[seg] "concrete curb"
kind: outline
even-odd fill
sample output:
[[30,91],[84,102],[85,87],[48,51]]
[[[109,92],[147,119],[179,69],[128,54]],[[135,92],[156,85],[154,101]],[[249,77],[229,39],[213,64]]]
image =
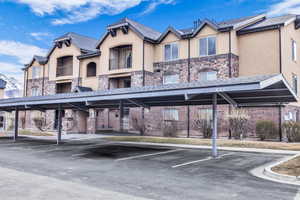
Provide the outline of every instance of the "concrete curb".
[[295,158],[299,156],[300,156],[300,154],[298,154],[291,157],[286,158],[278,162],[272,164],[264,168],[263,174],[269,177],[270,178],[275,179],[281,181],[290,182],[295,184],[300,185],[300,177],[285,175],[277,173],[273,171],[272,170],[273,167],[277,166]]

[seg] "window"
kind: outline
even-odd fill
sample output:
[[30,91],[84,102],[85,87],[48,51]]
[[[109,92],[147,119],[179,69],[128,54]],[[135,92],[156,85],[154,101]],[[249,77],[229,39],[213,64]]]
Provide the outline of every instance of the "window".
[[97,67],[96,63],[92,62],[88,64],[87,67],[87,77],[95,77],[96,75],[96,67]]
[[293,75],[293,88],[295,93],[298,94],[298,77],[295,75]]
[[200,120],[207,120],[208,123],[211,123],[212,121],[213,112],[211,108],[200,108],[198,111],[198,116]]
[[200,46],[199,44],[200,48],[200,56],[204,56],[215,55],[216,53],[216,37],[208,37],[200,39]]
[[163,84],[175,84],[179,82],[179,75],[164,75],[163,78]]
[[179,119],[179,113],[177,109],[165,109],[163,113],[163,117],[164,121],[178,121]]
[[207,81],[216,80],[217,78],[217,72],[215,71],[209,71],[205,72],[200,72],[199,75],[199,80],[202,81]]
[[176,43],[171,43],[173,44],[169,44],[165,45],[165,52],[164,50],[165,56],[165,61],[170,61],[178,59],[179,55],[179,53],[178,44]]
[[57,59],[57,69],[56,73],[57,77],[64,76],[69,76],[73,75],[73,56],[63,56],[65,57],[61,57]]
[[35,79],[39,78],[40,76],[40,67],[34,66],[32,68],[32,78]]
[[296,41],[292,40],[292,59],[293,61],[297,61],[297,45]]
[[110,49],[109,68],[111,70],[121,69],[132,68],[132,45],[125,45],[116,47]]
[[31,91],[31,95],[34,96],[39,96],[39,92],[38,88],[32,88]]

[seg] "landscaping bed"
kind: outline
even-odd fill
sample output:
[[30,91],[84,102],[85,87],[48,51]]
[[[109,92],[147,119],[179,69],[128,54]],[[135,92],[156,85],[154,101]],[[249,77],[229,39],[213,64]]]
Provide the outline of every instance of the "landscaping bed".
[[291,160],[290,160],[272,168],[272,172],[273,171],[277,173],[292,176],[300,177],[300,156],[299,156],[295,158]]
[[[212,144],[210,139],[206,139],[184,138],[173,138],[159,137],[137,136],[113,136],[111,137],[110,137],[105,138],[112,141],[116,141],[139,142],[160,143],[181,144],[200,145],[207,146],[211,146],[211,143]],[[232,147],[251,148],[268,149],[283,150],[287,150],[300,151],[300,144],[298,143],[292,143],[272,142],[252,141],[242,140],[244,141],[238,140],[233,140],[219,139],[218,142],[218,146],[225,147]]]

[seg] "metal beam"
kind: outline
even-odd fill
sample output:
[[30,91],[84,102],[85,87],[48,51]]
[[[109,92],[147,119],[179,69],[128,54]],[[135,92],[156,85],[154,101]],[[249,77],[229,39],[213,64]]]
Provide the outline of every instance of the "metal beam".
[[18,137],[18,131],[19,117],[19,110],[16,106],[15,111],[15,117],[14,132],[14,141],[17,141]]
[[129,100],[129,102],[134,104],[140,107],[141,107],[145,108],[150,109],[150,106],[147,105],[139,101],[131,99],[127,99],[128,102]]
[[77,104],[68,103],[69,106],[70,104],[70,106],[75,108],[79,110],[84,112],[89,113],[88,108],[84,106],[76,105]]
[[62,126],[62,106],[60,103],[58,106],[58,127],[57,140],[57,144],[58,146],[61,142]]
[[26,105],[24,106],[26,110],[28,109],[33,110],[37,110],[41,112],[46,112],[46,110],[41,108],[37,106],[30,106]]
[[227,102],[235,107],[238,107],[238,105],[235,100],[232,99],[228,94],[221,92],[219,93],[218,93],[221,97],[225,99]]
[[218,132],[217,123],[218,125],[217,118],[217,93],[214,93],[213,96],[213,127],[212,144],[212,154],[213,158],[217,158],[218,156],[217,142]]
[[198,96],[198,94],[185,94],[184,97],[185,97],[185,101],[189,101]]

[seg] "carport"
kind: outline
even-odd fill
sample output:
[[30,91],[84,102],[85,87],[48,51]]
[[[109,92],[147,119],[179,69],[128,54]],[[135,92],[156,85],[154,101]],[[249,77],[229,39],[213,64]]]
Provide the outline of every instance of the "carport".
[[[57,144],[61,143],[62,123],[62,110],[66,109],[81,110],[87,111],[92,108],[120,108],[120,123],[122,127],[123,107],[142,107],[150,109],[150,107],[196,105],[213,105],[213,140],[212,150],[213,158],[218,156],[216,139],[218,135],[217,130],[217,105],[230,104],[235,107],[254,106],[263,105],[267,106],[272,105],[279,105],[297,101],[297,97],[284,78],[280,73],[276,75],[267,75],[226,79],[222,79],[211,81],[206,81],[165,85],[117,89],[101,91],[61,94],[47,96],[40,96],[10,99],[5,99],[0,101],[0,111],[5,111],[10,112],[15,111],[15,119],[18,119],[19,111],[30,110],[37,110],[41,111],[52,110],[58,110],[59,121],[58,125]],[[17,140],[18,134],[18,120],[15,120],[14,140]]]

